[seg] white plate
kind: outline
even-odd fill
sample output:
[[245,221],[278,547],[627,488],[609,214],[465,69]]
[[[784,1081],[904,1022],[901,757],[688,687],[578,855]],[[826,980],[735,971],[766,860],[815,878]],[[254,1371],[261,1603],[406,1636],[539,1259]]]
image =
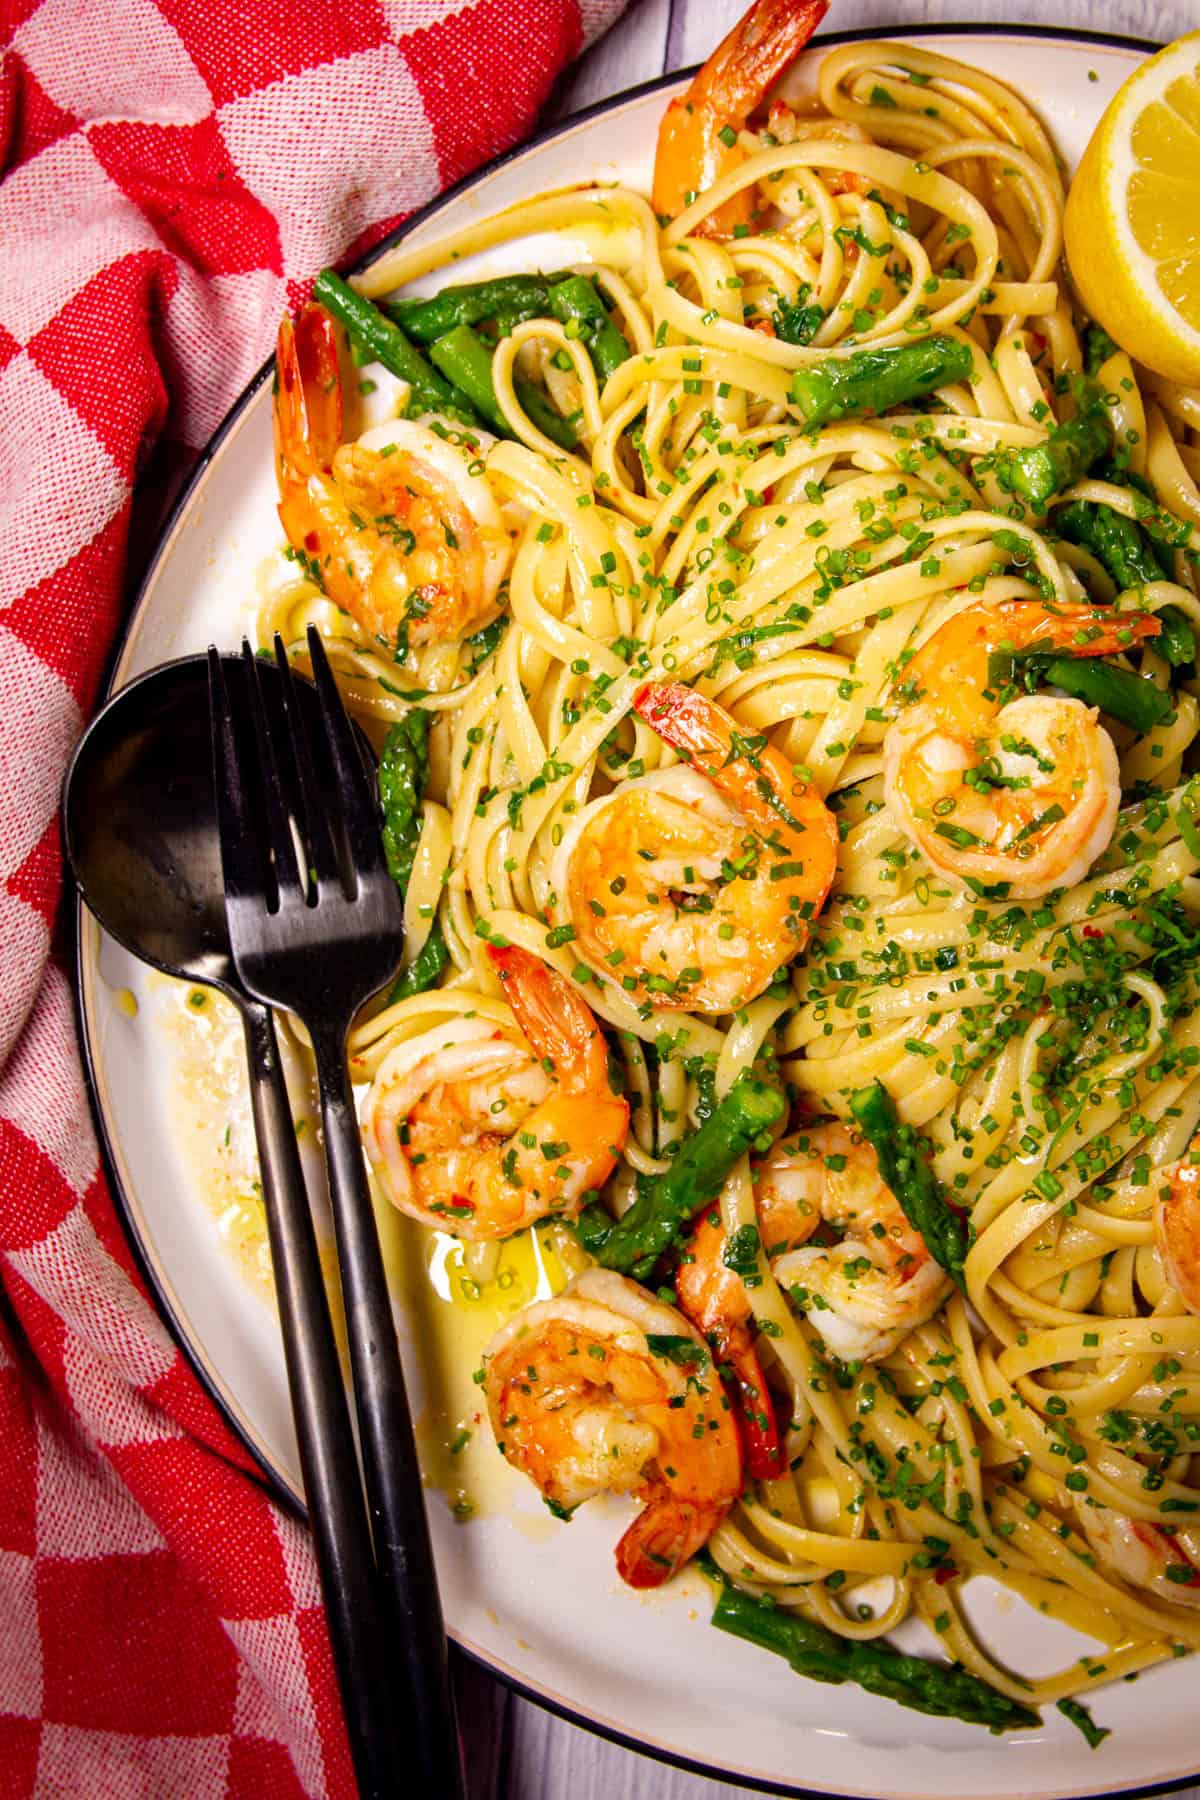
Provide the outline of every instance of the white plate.
[[[884,1800],[1069,1796],[1138,1791],[1191,1779],[1200,1763],[1190,1705],[1197,1674],[1190,1659],[1100,1693],[1093,1711],[1114,1733],[1096,1753],[1052,1710],[1042,1730],[993,1738],[977,1728],[925,1718],[848,1686],[834,1689],[798,1680],[780,1661],[708,1629],[708,1588],[694,1575],[653,1596],[639,1596],[618,1583],[611,1556],[626,1507],[593,1502],[568,1526],[550,1524],[530,1484],[510,1472],[504,1509],[459,1526],[436,1491],[429,1507],[446,1615],[454,1639],[507,1680],[570,1715],[653,1753],[777,1791],[875,1795]],[[98,1107],[127,1221],[158,1295],[194,1363],[277,1487],[298,1494],[297,1462],[277,1323],[220,1242],[175,1117],[154,979],[86,922],[79,933],[82,1016]],[[253,570],[276,540],[268,383],[260,375],[223,427],[169,527],[141,595],[114,673],[114,687],[168,658],[201,650],[211,639],[233,647],[253,617]],[[587,179],[620,180],[647,190],[656,125],[673,82],[599,108],[473,179],[423,214],[412,235],[428,240],[537,192]],[[935,47],[1008,81],[1037,109],[1073,165],[1104,105],[1142,53],[1117,41],[954,29],[935,38]],[[1084,1649],[1083,1641],[979,1581],[973,1589],[981,1622],[1018,1667],[1050,1670]],[[562,239],[511,247],[456,270],[458,276],[524,266],[540,251],[551,268],[580,254]],[[428,1388],[421,1347],[402,1318],[405,1355],[418,1396]],[[130,989],[141,1003],[133,1018],[119,990]]]

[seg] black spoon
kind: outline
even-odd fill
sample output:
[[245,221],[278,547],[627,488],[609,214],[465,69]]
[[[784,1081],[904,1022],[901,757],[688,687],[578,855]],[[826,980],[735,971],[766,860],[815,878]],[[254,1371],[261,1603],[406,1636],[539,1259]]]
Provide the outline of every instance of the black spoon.
[[[271,1012],[240,988],[229,945],[213,780],[207,657],[169,662],[123,688],[94,719],[76,749],[63,786],[63,822],[67,858],[84,900],[103,927],[128,951],[167,974],[214,986],[237,1006],[243,1019],[270,1246],[303,1479],[350,1746],[361,1795],[390,1800],[403,1791],[409,1774],[401,1748],[403,1701],[390,1681],[387,1635],[345,1391]],[[296,698],[320,720],[316,693],[307,683],[295,683]],[[243,680],[240,657],[221,658],[229,682]],[[263,666],[263,680],[279,679],[275,668]]]

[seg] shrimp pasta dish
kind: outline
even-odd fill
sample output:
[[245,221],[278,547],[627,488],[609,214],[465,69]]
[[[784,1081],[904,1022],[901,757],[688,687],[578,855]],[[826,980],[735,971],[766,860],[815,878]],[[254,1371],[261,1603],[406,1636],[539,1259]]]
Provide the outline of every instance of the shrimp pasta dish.
[[[553,1243],[566,1285],[512,1315],[489,1344],[476,1377],[499,1451],[564,1519],[602,1491],[627,1497],[616,1567],[626,1584],[654,1588],[699,1558],[723,1629],[785,1655],[797,1671],[1003,1730],[1058,1702],[1089,1733],[1086,1691],[1200,1646],[1200,1083],[1200,606],[1193,527],[1200,523],[1200,393],[1150,373],[1082,313],[1062,257],[1063,171],[1043,125],[1008,86],[925,48],[857,41],[826,53],[803,103],[771,96],[825,10],[824,0],[759,0],[662,118],[651,193],[588,185],[540,196],[431,245],[395,244],[350,283],[328,270],[280,333],[273,418],[284,547],[272,561],[258,632],[307,668],[306,629],[318,628],[350,708],[376,743],[389,863],[405,894],[406,961],[350,1039],[365,1154],[384,1198],[459,1243],[467,1277],[486,1286],[502,1241],[531,1230]],[[1089,1637],[1095,1653],[1041,1677],[1001,1659],[972,1626],[961,1596],[982,1573]],[[556,233],[592,254],[565,267],[522,266],[520,241]],[[457,264],[499,246],[516,272],[470,281]],[[904,1654],[888,1638],[909,1617],[927,1627],[927,1656]]]

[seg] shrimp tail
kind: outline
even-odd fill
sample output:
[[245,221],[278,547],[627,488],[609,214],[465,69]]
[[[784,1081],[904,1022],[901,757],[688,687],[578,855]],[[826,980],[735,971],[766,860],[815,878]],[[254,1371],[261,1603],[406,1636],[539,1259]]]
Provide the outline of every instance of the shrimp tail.
[[768,832],[778,823],[767,798],[772,773],[785,794],[792,784],[785,764],[767,747],[765,737],[739,735],[731,717],[711,699],[680,682],[647,682],[634,694],[634,711],[689,765],[698,770]]
[[342,395],[336,336],[333,319],[323,307],[308,302],[294,321],[285,314],[277,336],[277,367],[273,411],[274,443],[282,493],[301,483],[312,473],[328,472],[342,435]]
[[711,97],[731,110],[737,109],[746,117],[809,41],[828,10],[829,0],[757,0],[726,36],[710,59],[710,66],[719,63],[721,72]]
[[717,1508],[675,1498],[664,1481],[652,1485],[648,1504],[624,1533],[614,1552],[618,1573],[626,1584],[638,1590],[663,1586],[707,1541],[728,1510],[728,1505]]
[[732,1350],[726,1359],[728,1378],[738,1416],[746,1472],[755,1481],[780,1479],[787,1472],[787,1457],[771,1398],[757,1355],[751,1345]]
[[1080,608],[1078,614],[1060,615],[1049,614],[1034,635],[1035,641],[1046,639],[1073,657],[1084,658],[1117,654],[1158,637],[1163,629],[1160,619],[1154,614],[1114,609]]
[[571,983],[538,957],[518,947],[489,945],[488,954],[496,969],[520,1029],[539,1056],[552,1062],[561,1086],[570,1093],[584,1088],[593,1091],[607,1085],[607,1049],[593,1014]]
[[[710,56],[685,94],[671,101],[660,122],[652,188],[652,203],[659,216],[674,217],[693,199],[742,158],[727,134],[742,127],[767,92],[807,43],[826,12],[829,0],[757,0]],[[697,227],[698,235],[725,239],[754,216],[751,194],[742,192],[711,213]]]
[[683,682],[645,682],[634,695],[633,706],[638,715],[669,745],[704,770],[716,762],[723,763],[729,755],[731,742],[725,715],[708,699]]

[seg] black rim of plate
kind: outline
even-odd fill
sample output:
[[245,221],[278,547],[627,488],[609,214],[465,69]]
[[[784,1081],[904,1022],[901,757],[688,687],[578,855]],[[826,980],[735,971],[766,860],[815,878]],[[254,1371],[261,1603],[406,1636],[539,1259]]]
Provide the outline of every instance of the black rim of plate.
[[[306,1519],[306,1509],[233,1412],[177,1312],[141,1232],[133,1205],[119,1174],[116,1150],[100,1100],[98,1074],[83,1004],[83,902],[78,896],[73,911],[76,1019],[89,1102],[113,1201],[140,1273],[186,1362],[227,1426],[249,1456],[266,1491],[293,1516]],[[527,1684],[517,1676],[452,1638],[456,1651],[518,1695],[571,1724],[642,1757],[759,1792],[799,1800],[872,1800],[871,1795],[783,1784],[690,1757],[672,1749],[638,1739]],[[676,85],[696,72],[694,66],[657,76],[593,104],[548,127],[459,180],[414,213],[354,265],[354,274],[366,269],[478,181],[580,125],[627,102]],[[155,546],[111,652],[98,705],[113,694],[115,673],[163,558],[197,488],[226,439],[273,370],[273,356],[251,378],[198,457],[160,529]],[[1152,39],[1096,30],[1026,24],[945,22],[898,27],[904,39],[961,36],[1026,38],[1121,49],[1150,54],[1163,47]],[[1177,1791],[1194,1783],[1198,1771],[1130,1788],[1103,1788],[1073,1800],[1138,1800],[1144,1796]],[[814,50],[881,38],[887,29],[866,27],[823,35],[812,44]]]

